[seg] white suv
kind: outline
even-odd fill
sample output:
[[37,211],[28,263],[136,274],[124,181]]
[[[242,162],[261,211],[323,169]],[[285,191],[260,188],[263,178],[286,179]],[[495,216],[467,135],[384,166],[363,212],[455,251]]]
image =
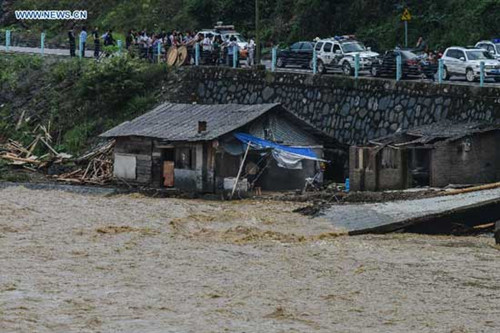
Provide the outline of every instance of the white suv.
[[360,59],[360,70],[370,70],[372,64],[377,58],[379,54],[371,51],[368,47],[368,49],[360,42],[347,36],[317,40],[315,46],[317,57],[317,68],[319,73],[325,73],[330,69],[342,69],[342,72],[346,75],[354,75],[355,59],[355,55],[359,53]]
[[492,41],[481,41],[476,44],[475,47],[478,48],[484,49],[491,53],[495,58],[500,59],[500,39],[496,39]]
[[467,81],[472,82],[480,77],[480,63],[484,62],[485,66],[484,70],[485,78],[493,77],[495,81],[500,82],[500,61],[496,60],[492,54],[483,49],[475,48],[471,49],[460,47],[448,47],[442,57],[444,66],[443,71],[443,78],[447,80],[453,75],[465,75]]

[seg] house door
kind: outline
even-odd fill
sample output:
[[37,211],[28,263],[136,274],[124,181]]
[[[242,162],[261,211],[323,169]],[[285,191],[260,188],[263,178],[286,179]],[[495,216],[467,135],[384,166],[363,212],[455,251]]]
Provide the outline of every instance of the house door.
[[164,149],[162,153],[162,186],[165,187],[174,187],[175,183],[174,181],[175,177],[174,170],[175,166],[174,159],[175,155],[175,151],[173,148],[169,149]]

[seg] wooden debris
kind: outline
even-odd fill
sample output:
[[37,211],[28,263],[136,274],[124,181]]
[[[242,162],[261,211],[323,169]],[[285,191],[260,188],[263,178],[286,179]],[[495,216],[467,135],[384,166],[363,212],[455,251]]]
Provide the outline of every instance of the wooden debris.
[[483,190],[494,189],[500,187],[500,182],[495,182],[497,183],[491,183],[483,185],[465,188],[466,189],[459,189],[447,191],[442,195],[454,195],[459,194],[466,193]]
[[84,167],[78,169],[55,177],[59,181],[82,184],[88,184],[103,185],[111,180],[113,175],[113,153],[115,141],[113,140],[93,150],[74,160],[77,163],[84,166]]
[[[110,181],[113,175],[113,153],[115,141],[110,141],[89,152],[78,158],[74,159],[70,154],[59,152],[51,145],[52,139],[50,132],[50,123],[46,126],[38,125],[32,133],[33,138],[30,144],[26,147],[21,143],[17,141],[9,139],[7,143],[0,146],[0,158],[15,166],[21,167],[27,170],[35,172],[42,170],[52,165],[63,165],[67,171],[68,161],[71,165],[78,164],[77,169],[54,176],[55,180],[60,181],[78,184],[91,184],[102,185]],[[34,155],[35,149],[37,152],[44,151],[45,155],[37,156]]]

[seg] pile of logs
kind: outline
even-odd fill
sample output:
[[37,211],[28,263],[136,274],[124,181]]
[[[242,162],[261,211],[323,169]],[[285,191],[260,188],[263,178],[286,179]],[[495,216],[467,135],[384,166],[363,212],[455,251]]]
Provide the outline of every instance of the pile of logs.
[[81,184],[88,184],[103,185],[111,180],[113,175],[113,152],[115,141],[110,141],[74,160],[75,164],[83,166],[73,171],[56,176],[55,176],[58,181],[60,181]]

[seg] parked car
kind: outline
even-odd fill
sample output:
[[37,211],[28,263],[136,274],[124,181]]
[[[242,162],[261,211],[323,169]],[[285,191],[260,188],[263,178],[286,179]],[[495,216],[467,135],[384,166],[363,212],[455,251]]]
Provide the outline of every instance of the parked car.
[[495,58],[500,60],[500,39],[495,39],[491,41],[481,41],[476,44],[475,47],[478,48],[484,49],[491,53]]
[[306,68],[310,66],[312,60],[314,43],[309,41],[301,41],[293,44],[287,48],[279,50],[277,54],[277,61],[276,63],[278,67],[282,68],[290,65],[299,66]]
[[470,49],[462,47],[448,47],[442,57],[444,65],[443,72],[443,78],[447,80],[453,75],[465,75],[467,81],[472,82],[480,77],[480,63],[484,62],[485,65],[484,72],[486,78],[493,77],[495,81],[500,82],[500,61],[496,59],[491,53],[483,49],[476,48]]
[[378,59],[378,61],[374,61],[370,70],[371,75],[376,77],[379,76],[388,76],[395,77],[397,71],[396,64],[398,55],[401,55],[402,67],[402,77],[415,76],[421,76],[420,65],[420,60],[418,56],[412,52],[407,50],[394,49],[386,52],[383,56]]
[[365,47],[362,43],[351,36],[337,36],[337,37],[325,39],[321,39],[316,42],[315,47],[317,54],[317,64],[318,72],[324,73],[331,69],[341,69],[345,75],[354,75],[355,57],[358,53],[360,57],[360,70],[370,70],[374,61],[376,60],[379,54],[371,51],[371,49]]

